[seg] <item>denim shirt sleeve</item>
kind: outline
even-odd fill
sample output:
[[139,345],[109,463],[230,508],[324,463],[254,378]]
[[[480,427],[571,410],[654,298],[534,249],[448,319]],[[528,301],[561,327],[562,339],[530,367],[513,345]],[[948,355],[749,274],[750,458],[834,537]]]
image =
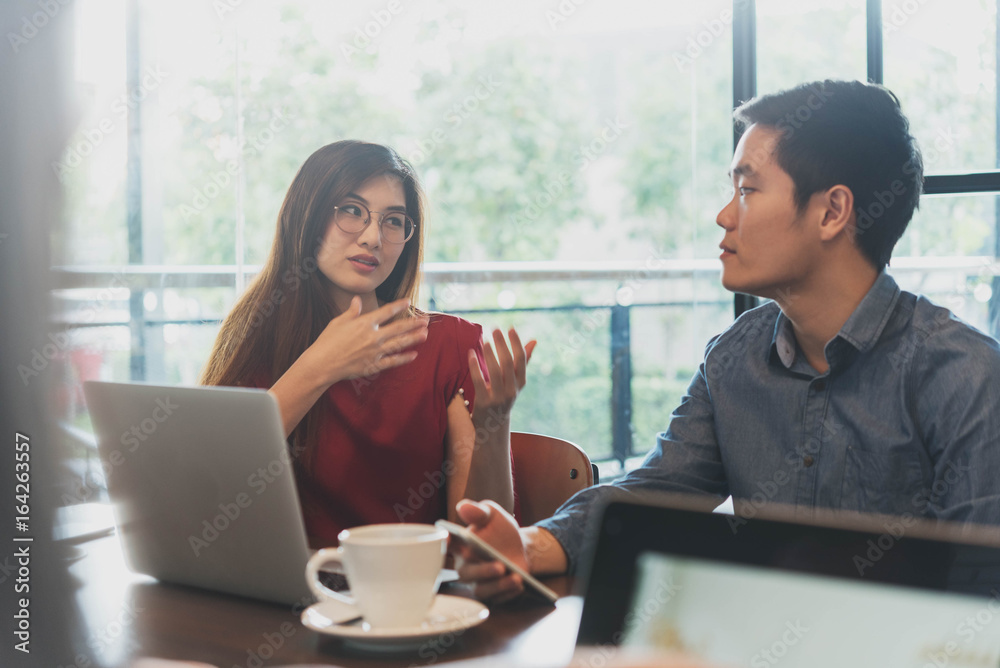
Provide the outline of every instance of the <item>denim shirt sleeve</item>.
[[942,520],[988,524],[1000,523],[1000,364],[1000,347],[995,340],[955,319],[943,308],[934,317],[934,326],[914,335],[914,361],[911,371],[915,410],[924,442],[933,465],[930,482],[922,497],[912,501],[918,510]]
[[535,524],[553,534],[566,552],[570,573],[575,572],[585,543],[588,522],[594,520],[601,505],[611,500],[634,497],[641,494],[660,492],[716,495],[721,502],[729,493],[714,427],[712,404],[702,363],[680,404],[674,412],[666,432],[659,434],[656,445],[647,456],[642,465],[614,483],[587,488],[574,495],[552,517]]

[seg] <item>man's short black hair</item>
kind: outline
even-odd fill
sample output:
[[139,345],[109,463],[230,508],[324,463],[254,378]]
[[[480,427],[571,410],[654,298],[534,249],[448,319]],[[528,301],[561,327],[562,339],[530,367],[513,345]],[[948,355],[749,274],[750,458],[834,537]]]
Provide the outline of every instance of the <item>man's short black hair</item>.
[[798,85],[794,88],[755,98],[743,104],[734,111],[734,119],[743,128],[756,124],[777,129],[781,134],[775,149],[775,161],[794,181],[796,206],[802,212],[813,194],[839,184],[848,187],[853,193],[857,221],[855,241],[864,255],[880,271],[888,264],[893,248],[905,230],[919,202],[923,179],[923,166],[921,156],[896,96],[883,86],[855,81],[826,81]]

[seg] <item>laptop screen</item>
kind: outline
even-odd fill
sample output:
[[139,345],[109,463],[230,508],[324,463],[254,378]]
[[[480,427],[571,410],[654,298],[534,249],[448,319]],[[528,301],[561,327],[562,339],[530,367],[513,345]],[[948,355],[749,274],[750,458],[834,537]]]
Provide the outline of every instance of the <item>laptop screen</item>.
[[646,552],[639,556],[636,583],[625,622],[622,646],[683,652],[713,663],[764,668],[780,664],[829,668],[857,665],[909,668],[1000,665],[1000,599],[882,584],[846,581],[836,578]]
[[582,571],[584,602],[577,643],[583,645],[619,644],[636,648],[684,651],[718,665],[771,666],[780,663],[815,667],[857,665],[929,668],[1000,665],[1000,537],[995,529],[982,533],[970,529],[864,517],[824,517],[805,524],[779,512],[749,520],[704,512],[683,498],[609,503],[591,529],[591,551]]

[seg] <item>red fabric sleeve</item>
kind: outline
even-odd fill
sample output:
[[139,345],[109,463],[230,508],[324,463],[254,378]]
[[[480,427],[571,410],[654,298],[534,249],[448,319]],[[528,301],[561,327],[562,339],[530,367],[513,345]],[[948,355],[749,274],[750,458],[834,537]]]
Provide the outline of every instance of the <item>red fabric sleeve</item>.
[[457,348],[456,355],[458,362],[457,382],[448,401],[454,398],[460,388],[467,402],[468,409],[471,414],[475,404],[475,390],[468,361],[468,350],[474,350],[478,359],[480,368],[485,378],[489,377],[485,362],[482,335],[482,327],[478,324],[470,322],[460,318],[456,318],[456,335],[455,339]]

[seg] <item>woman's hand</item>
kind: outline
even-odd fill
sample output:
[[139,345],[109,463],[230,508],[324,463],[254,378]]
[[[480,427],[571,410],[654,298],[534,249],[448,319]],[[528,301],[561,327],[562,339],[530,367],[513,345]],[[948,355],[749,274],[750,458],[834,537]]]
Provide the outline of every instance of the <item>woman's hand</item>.
[[496,356],[489,342],[484,343],[484,356],[490,381],[485,379],[474,351],[469,351],[469,361],[471,377],[475,391],[475,400],[472,418],[477,427],[483,426],[491,419],[507,419],[518,394],[526,382],[526,366],[538,341],[532,340],[523,347],[515,329],[511,328],[508,333],[511,344],[509,350],[499,329],[494,330],[493,337],[496,350]]
[[490,380],[485,379],[475,351],[469,351],[470,373],[475,392],[475,401],[471,418],[471,460],[468,479],[463,496],[475,499],[491,499],[510,512],[515,506],[511,470],[510,435],[510,412],[516,398],[526,381],[526,365],[536,344],[534,340],[523,346],[514,328],[508,330],[511,345],[509,350],[501,332],[495,329],[493,336],[497,356],[488,342],[484,344],[484,356]]
[[423,317],[405,318],[383,325],[408,309],[409,301],[405,299],[394,301],[368,313],[361,314],[361,298],[355,295],[348,310],[332,319],[317,339],[303,354],[321,375],[322,383],[328,386],[345,379],[373,376],[384,370],[411,362],[416,358],[418,352],[407,349],[426,340],[428,332],[428,319]]
[[360,297],[355,296],[346,312],[332,319],[311,346],[307,348],[269,390],[278,401],[286,436],[290,435],[306,414],[329,387],[338,381],[363,376],[372,377],[384,370],[411,362],[417,355],[416,351],[406,349],[427,339],[427,318],[403,318],[382,327],[382,325],[408,309],[408,300],[397,300],[365,314],[361,313],[362,306]]
[[526,368],[536,341],[530,341],[523,347],[517,333],[511,327],[509,350],[499,329],[493,331],[493,339],[498,355],[494,355],[489,343],[483,344],[483,354],[490,377],[489,382],[484,377],[474,350],[469,350],[469,370],[476,393],[476,402],[472,410],[472,462],[469,468],[469,479],[463,495],[473,499],[492,499],[509,511],[514,510],[514,488],[510,468],[510,411],[518,394],[524,386]]

